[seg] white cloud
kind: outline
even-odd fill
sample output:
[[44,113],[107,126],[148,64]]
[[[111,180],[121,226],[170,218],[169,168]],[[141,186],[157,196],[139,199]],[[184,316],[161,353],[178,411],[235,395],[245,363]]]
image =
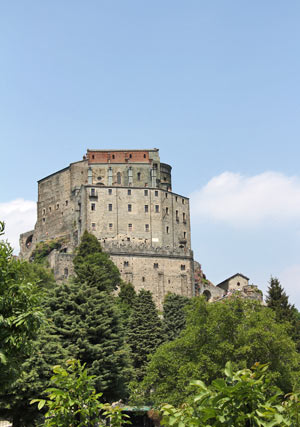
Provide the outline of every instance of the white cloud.
[[300,221],[300,177],[288,177],[283,174],[274,172],[267,172],[250,177],[244,176],[237,173],[225,172],[210,180],[204,187],[190,195],[191,199],[191,210],[194,222],[198,219],[211,219],[234,226],[241,227],[254,226],[268,223],[269,224],[294,220]]
[[8,202],[0,203],[0,220],[5,222],[5,232],[4,239],[9,241],[9,242],[14,249],[16,255],[19,251],[19,235],[24,232],[29,231],[33,229],[36,221],[36,204],[35,202],[22,199],[18,199]]

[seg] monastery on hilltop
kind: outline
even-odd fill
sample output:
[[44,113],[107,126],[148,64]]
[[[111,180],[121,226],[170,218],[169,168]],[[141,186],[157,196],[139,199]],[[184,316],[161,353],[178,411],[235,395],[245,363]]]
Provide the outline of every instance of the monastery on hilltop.
[[34,230],[25,233],[20,236],[21,257],[28,260],[32,257],[37,246],[43,242],[50,248],[48,259],[57,280],[66,280],[73,272],[72,260],[74,252],[84,231],[88,231],[97,237],[104,251],[108,252],[112,260],[118,268],[124,281],[131,282],[137,291],[142,288],[151,291],[157,306],[161,308],[165,296],[169,291],[190,297],[196,294],[204,293],[208,300],[222,298],[232,288],[224,289],[224,282],[216,287],[206,280],[201,270],[200,264],[194,261],[191,246],[190,212],[189,199],[172,191],[171,166],[160,161],[159,150],[155,148],[142,150],[88,150],[83,159],[38,181],[37,221]]

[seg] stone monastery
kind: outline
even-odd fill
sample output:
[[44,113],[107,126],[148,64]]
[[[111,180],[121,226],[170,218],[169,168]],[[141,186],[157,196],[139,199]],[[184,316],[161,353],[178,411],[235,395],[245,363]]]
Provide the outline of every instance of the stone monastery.
[[[33,231],[26,232],[20,236],[20,256],[25,259],[30,259],[37,245],[41,242],[56,242],[56,247],[49,255],[48,259],[57,280],[64,280],[74,272],[72,262],[74,250],[80,242],[81,235],[86,230],[94,234],[119,269],[123,280],[132,283],[136,290],[143,288],[151,291],[157,306],[161,307],[165,295],[169,292],[190,296],[204,293],[208,299],[220,298],[231,289],[223,285],[225,281],[216,287],[206,280],[198,263],[194,261],[191,246],[190,212],[189,199],[172,191],[171,166],[160,162],[159,150],[155,148],[142,150],[88,150],[83,159],[38,181],[37,222]],[[234,281],[235,289],[242,280],[244,286],[250,286],[244,275],[236,275],[241,277]]]

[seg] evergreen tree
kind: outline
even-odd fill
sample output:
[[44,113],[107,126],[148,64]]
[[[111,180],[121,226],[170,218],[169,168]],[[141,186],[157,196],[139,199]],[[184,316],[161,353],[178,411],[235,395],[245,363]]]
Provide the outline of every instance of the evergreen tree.
[[116,300],[117,305],[120,311],[124,327],[126,331],[128,330],[128,326],[130,317],[132,312],[136,297],[136,293],[134,288],[132,284],[130,283],[121,282],[120,286],[120,290]]
[[275,312],[276,320],[279,322],[289,322],[291,326],[291,336],[295,342],[298,350],[300,353],[300,322],[299,313],[294,305],[290,304],[288,297],[285,292],[278,279],[271,277],[269,284],[268,292],[266,300],[267,305]]
[[163,330],[161,321],[159,318],[157,310],[153,301],[151,292],[142,289],[136,297],[135,302],[129,323],[128,332],[128,342],[132,353],[133,367],[134,367],[137,380],[142,379],[144,375],[146,366],[150,355],[154,353],[163,340]]
[[74,266],[76,277],[72,283],[62,285],[56,289],[50,304],[52,315],[56,330],[62,341],[63,346],[72,357],[78,359],[87,366],[90,375],[95,375],[95,384],[97,391],[102,392],[106,400],[114,400],[124,396],[125,390],[125,381],[128,370],[127,352],[124,342],[124,333],[120,319],[120,315],[115,303],[115,298],[111,293],[121,281],[119,272],[106,253],[102,252],[100,245],[95,237],[85,232],[74,261]]
[[281,322],[284,321],[290,321],[293,319],[295,311],[295,307],[289,303],[289,299],[280,283],[278,279],[271,277],[268,289],[268,293],[266,299],[267,306],[274,310],[277,320]]
[[165,298],[163,308],[163,324],[165,336],[166,341],[171,341],[178,337],[181,331],[184,329],[186,321],[186,314],[184,308],[190,300],[190,299],[184,296],[176,294],[168,293]]

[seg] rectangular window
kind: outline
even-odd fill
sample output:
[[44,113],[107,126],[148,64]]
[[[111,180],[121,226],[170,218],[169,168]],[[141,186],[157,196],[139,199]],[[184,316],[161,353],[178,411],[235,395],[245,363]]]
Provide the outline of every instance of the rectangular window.
[[149,224],[145,224],[145,231],[148,232],[149,232]]
[[112,195],[112,189],[108,189],[108,194],[111,195]]
[[129,188],[127,192],[129,196],[130,194],[131,196],[131,190]]
[[149,209],[149,206],[147,205],[145,205],[144,208],[145,213],[148,213]]
[[96,206],[95,203],[92,203],[91,206],[91,210],[94,211],[95,211]]
[[178,200],[178,197],[176,195],[175,199],[177,203]]
[[95,188],[91,188],[91,196],[95,196],[96,195],[96,191]]
[[187,214],[183,213],[183,222],[186,222],[186,215]]
[[186,237],[186,232],[184,232],[183,234],[184,240]]
[[124,267],[128,267],[129,266],[129,262],[128,261],[124,261]]
[[130,222],[128,225],[128,231],[132,231],[132,225]]
[[113,228],[113,224],[111,223],[109,223],[109,229],[112,230]]
[[185,199],[182,199],[182,204],[185,204]]
[[130,204],[128,204],[128,212],[132,212],[132,205]]
[[166,233],[169,234],[169,226],[166,226]]
[[179,219],[178,210],[176,210],[176,220],[178,223]]
[[168,193],[165,193],[165,197],[168,198]]
[[169,213],[169,209],[170,208],[166,207],[166,215],[170,214]]
[[184,271],[185,269],[185,265],[181,265],[181,270]]
[[140,181],[141,179],[141,174],[139,171],[137,174],[137,180]]
[[51,214],[51,207],[49,207],[49,211]]
[[94,231],[96,227],[96,223],[92,223],[91,226],[92,224],[92,228]]
[[112,211],[112,204],[109,204],[108,207],[108,211]]
[[158,263],[154,263],[153,267],[156,269],[159,267]]
[[159,213],[159,205],[155,205],[155,212],[158,213]]
[[158,197],[158,191],[155,191],[155,197]]
[[144,196],[148,196],[148,190],[144,190]]

